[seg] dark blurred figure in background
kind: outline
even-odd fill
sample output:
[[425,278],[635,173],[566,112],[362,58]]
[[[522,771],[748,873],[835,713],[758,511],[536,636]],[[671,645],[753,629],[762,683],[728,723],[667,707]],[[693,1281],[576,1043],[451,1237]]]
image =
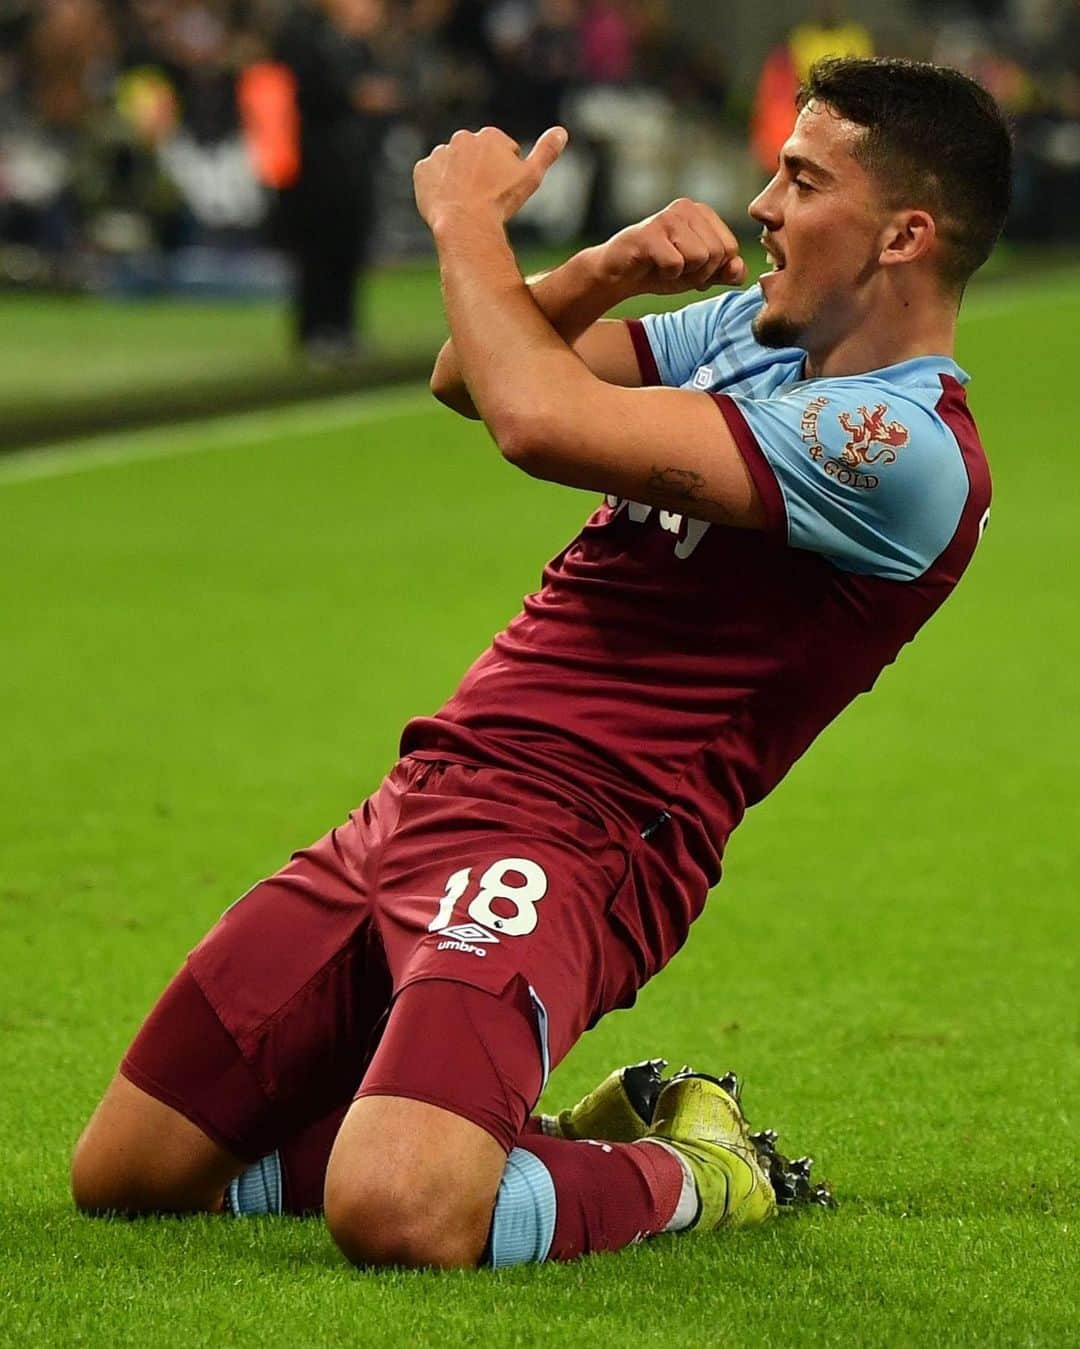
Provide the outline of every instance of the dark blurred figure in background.
[[385,17],[382,0],[318,0],[290,12],[278,34],[276,57],[293,73],[299,120],[299,172],[295,183],[281,194],[285,240],[296,269],[294,296],[296,339],[303,352],[315,365],[348,363],[360,351],[356,329],[356,294],[362,269],[368,260],[375,221],[376,168],[380,142],[388,117],[400,108],[399,84],[380,68],[374,44]]

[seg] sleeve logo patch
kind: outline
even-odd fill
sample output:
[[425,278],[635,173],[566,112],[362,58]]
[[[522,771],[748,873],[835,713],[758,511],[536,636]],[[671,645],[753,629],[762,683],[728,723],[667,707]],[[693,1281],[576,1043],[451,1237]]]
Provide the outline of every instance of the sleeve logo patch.
[[844,412],[836,414],[839,425],[849,436],[838,456],[832,456],[820,437],[819,422],[823,411],[829,404],[829,398],[818,396],[808,402],[802,414],[800,425],[800,436],[811,459],[818,464],[824,473],[841,485],[863,490],[873,490],[879,486],[881,480],[877,473],[864,471],[870,465],[887,465],[896,461],[897,451],[908,443],[910,436],[908,428],[898,421],[889,421],[887,405],[878,403],[871,409],[861,405],[856,413]]
[[[909,430],[898,421],[886,421],[887,406],[879,403],[871,411],[862,405],[858,410],[858,417],[846,412],[838,414],[839,423],[849,436],[841,455],[843,462],[852,467],[881,463],[890,464],[896,461],[896,451],[909,442]],[[876,453],[870,453],[874,445],[882,446]]]

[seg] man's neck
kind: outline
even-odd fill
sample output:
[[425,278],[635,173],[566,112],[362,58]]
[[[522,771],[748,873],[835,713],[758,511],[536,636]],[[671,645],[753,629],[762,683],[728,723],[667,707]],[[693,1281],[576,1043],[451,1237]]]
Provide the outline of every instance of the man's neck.
[[956,312],[951,305],[935,296],[933,302],[910,300],[871,307],[855,326],[819,347],[811,344],[806,364],[807,378],[845,376],[883,368],[922,356],[937,355],[952,357],[955,347]]

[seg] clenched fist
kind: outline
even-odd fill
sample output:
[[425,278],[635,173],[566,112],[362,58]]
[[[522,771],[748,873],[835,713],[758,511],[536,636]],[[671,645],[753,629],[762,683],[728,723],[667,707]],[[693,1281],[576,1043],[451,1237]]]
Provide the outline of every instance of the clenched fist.
[[734,234],[716,212],[706,205],[682,197],[652,216],[615,234],[599,251],[598,261],[606,276],[632,294],[675,294],[695,289],[706,290],[717,285],[741,285],[748,273]]
[[440,145],[414,167],[413,182],[418,211],[433,231],[445,217],[461,213],[474,217],[492,211],[502,224],[511,218],[537,189],[544,177],[567,144],[568,134],[562,127],[550,128],[537,140],[528,156],[522,159],[519,144],[497,129],[489,126],[478,132],[457,131],[448,144]]

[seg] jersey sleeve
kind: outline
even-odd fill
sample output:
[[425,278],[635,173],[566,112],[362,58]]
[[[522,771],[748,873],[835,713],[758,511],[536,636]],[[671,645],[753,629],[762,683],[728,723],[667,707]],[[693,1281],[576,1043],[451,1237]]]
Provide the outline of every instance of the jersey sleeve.
[[866,381],[816,381],[778,397],[759,399],[721,394],[713,395],[745,460],[765,505],[768,529],[796,548],[817,552],[842,569],[897,580],[912,580],[923,574],[946,548],[957,529],[970,489],[966,464],[952,432],[930,409],[891,387]]
[[669,311],[650,315],[638,320],[628,322],[644,384],[680,387],[690,380],[695,370],[704,362],[730,307],[740,296],[741,292],[728,292]]

